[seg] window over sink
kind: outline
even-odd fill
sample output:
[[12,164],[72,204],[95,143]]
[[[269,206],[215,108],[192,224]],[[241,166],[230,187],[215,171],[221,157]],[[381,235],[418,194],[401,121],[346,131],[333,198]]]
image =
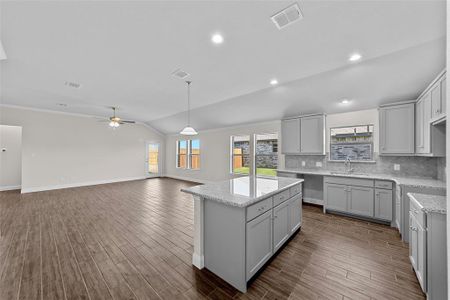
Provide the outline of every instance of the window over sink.
[[330,155],[329,159],[333,161],[345,161],[349,159],[352,161],[373,161],[374,133],[374,125],[356,125],[358,126],[353,126],[330,128]]

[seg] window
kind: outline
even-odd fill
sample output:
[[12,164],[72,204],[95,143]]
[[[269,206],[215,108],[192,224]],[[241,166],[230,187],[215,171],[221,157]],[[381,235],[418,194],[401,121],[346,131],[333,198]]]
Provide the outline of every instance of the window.
[[177,143],[177,168],[186,168],[187,166],[187,141],[185,140],[178,140]]
[[276,176],[277,172],[278,162],[278,133],[272,133],[270,134],[255,134],[255,160],[256,174],[266,176]]
[[251,165],[250,158],[250,136],[231,136],[231,169],[232,173],[241,174],[250,174],[250,163]]
[[374,125],[362,125],[360,126],[354,126],[334,128],[330,128],[330,160],[339,161],[345,161],[347,158],[354,161],[373,161],[373,137]]
[[197,140],[190,140],[189,143],[189,168],[192,169],[200,169],[200,142],[197,138]]
[[200,140],[196,139],[196,140],[177,140],[176,164],[177,168],[190,169],[200,169]]

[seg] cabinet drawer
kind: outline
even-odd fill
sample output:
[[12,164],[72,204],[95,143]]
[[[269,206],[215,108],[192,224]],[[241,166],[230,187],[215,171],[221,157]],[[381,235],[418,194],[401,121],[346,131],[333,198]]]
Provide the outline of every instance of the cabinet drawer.
[[247,208],[247,215],[246,220],[249,221],[264,213],[272,208],[272,197],[265,199],[258,202],[248,207]]
[[414,215],[414,217],[419,225],[423,228],[425,228],[425,214],[421,209],[419,205],[416,201],[412,200],[410,200],[410,212],[413,217]]
[[392,189],[393,185],[394,184],[390,181],[387,181],[375,180],[375,187],[378,188],[388,189]]
[[289,190],[286,190],[273,196],[273,206],[276,206],[285,201],[289,199],[290,198],[290,194]]
[[363,179],[347,177],[334,177],[328,176],[324,178],[324,182],[336,184],[341,184],[345,185],[356,186],[373,187],[375,182],[371,179]]
[[302,188],[301,184],[297,184],[299,185],[295,185],[295,186],[290,188],[290,197],[292,197],[296,195],[301,193],[302,192]]

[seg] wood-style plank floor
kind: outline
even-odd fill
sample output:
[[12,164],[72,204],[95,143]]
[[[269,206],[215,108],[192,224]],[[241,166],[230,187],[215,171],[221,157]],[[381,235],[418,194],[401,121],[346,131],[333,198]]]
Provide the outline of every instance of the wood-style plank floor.
[[0,214],[2,230],[0,241],[0,299],[232,299],[425,299],[409,263],[407,245],[402,243],[396,230],[385,226],[333,215],[324,215],[318,207],[304,206],[302,229],[254,281],[246,294],[242,294],[207,270],[197,271],[191,264],[193,225],[193,202],[191,196],[180,192],[180,188],[194,184],[170,179],[152,179],[146,180],[35,193],[21,195],[16,191],[0,192]]

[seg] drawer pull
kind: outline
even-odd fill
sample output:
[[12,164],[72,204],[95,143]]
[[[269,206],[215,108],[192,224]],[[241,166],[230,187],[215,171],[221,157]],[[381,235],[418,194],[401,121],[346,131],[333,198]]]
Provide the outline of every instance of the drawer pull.
[[265,206],[261,206],[263,207],[258,208],[258,211],[263,211],[265,208]]
[[417,231],[417,228],[415,227],[410,226],[410,229],[413,231]]

